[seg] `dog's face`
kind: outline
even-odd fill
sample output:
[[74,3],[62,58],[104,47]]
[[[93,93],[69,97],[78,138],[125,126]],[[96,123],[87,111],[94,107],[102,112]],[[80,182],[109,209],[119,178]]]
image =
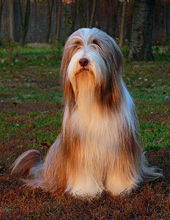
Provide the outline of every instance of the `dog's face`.
[[81,88],[84,86],[88,88],[87,82],[95,90],[93,91],[97,91],[98,95],[103,99],[105,95],[108,96],[113,92],[114,87],[118,87],[120,75],[121,70],[123,61],[122,54],[118,46],[114,40],[108,35],[104,32],[98,29],[94,28],[91,29],[87,28],[82,28],[72,34],[68,39],[65,46],[64,51],[61,68],[62,73],[64,77],[64,88],[66,97],[73,97],[72,102],[75,98],[77,91],[77,82],[80,86],[80,80],[81,82]]

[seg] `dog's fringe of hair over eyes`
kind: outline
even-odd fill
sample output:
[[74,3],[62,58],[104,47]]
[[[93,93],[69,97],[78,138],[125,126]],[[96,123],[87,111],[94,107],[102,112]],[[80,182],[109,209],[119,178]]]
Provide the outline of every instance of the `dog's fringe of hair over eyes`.
[[[93,28],[83,28],[73,33],[68,39],[64,49],[61,67],[61,72],[63,76],[63,90],[65,103],[63,120],[61,132],[56,140],[49,150],[45,159],[44,164],[41,160],[39,151],[30,150],[22,154],[14,163],[12,173],[30,174],[25,180],[26,184],[32,187],[39,187],[55,195],[59,192],[69,192],[70,194],[84,198],[90,198],[99,195],[104,190],[108,191],[113,195],[118,195],[124,193],[129,192],[134,188],[142,181],[149,181],[162,176],[161,172],[155,168],[149,167],[147,161],[143,152],[139,145],[138,122],[133,101],[122,79],[121,74],[123,67],[123,56],[116,42],[108,35],[99,29]],[[81,58],[86,59],[86,64],[80,64]]]

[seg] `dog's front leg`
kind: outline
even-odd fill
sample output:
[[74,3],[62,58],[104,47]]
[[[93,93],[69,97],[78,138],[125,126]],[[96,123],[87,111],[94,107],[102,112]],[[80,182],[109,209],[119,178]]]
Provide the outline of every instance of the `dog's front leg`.
[[71,175],[69,175],[66,191],[67,191],[71,194],[78,197],[95,197],[96,195],[100,195],[103,190],[103,184],[96,180],[96,179],[91,172],[92,171],[82,169],[80,169],[75,173],[74,173]]
[[105,185],[106,190],[112,194],[114,196],[118,195],[122,193],[127,193],[131,191],[136,185],[135,180],[132,178],[128,178],[126,174],[122,173],[122,171],[120,170],[115,170],[117,169],[112,167],[108,170],[107,175]]

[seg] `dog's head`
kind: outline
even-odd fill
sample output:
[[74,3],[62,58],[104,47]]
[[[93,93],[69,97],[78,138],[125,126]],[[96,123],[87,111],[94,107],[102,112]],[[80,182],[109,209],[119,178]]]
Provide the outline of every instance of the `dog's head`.
[[122,69],[123,61],[123,57],[121,51],[116,43],[113,38],[112,38],[104,32],[96,28],[88,29],[90,28],[82,28],[73,33],[68,39],[65,46],[62,60],[61,71],[63,75],[64,85],[64,91],[65,99],[69,102],[75,102],[76,97],[78,92],[77,85],[81,80],[81,87],[84,85],[87,89],[92,86],[95,96],[102,105],[110,105],[115,104],[119,101],[121,90],[120,74]]

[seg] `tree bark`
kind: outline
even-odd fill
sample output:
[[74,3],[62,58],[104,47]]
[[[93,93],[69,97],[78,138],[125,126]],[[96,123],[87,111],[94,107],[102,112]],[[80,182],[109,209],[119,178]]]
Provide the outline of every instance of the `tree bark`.
[[9,0],[9,16],[10,14],[9,19],[9,35],[10,41],[12,41],[13,43],[14,39],[14,0]]
[[62,0],[58,0],[58,4],[57,17],[57,25],[56,38],[57,42],[59,40],[60,30],[61,21],[62,7]]
[[[110,1],[107,1],[107,12],[108,14],[112,14],[112,4],[110,4]],[[106,28],[106,32],[109,33],[110,27],[110,16],[108,16],[106,22],[107,20]]]
[[86,27],[89,27],[89,0],[86,0]]
[[81,15],[80,19],[79,20],[79,25],[78,23],[79,27],[85,27],[87,25],[86,22],[86,4],[87,4],[86,0],[78,0],[78,11],[79,17]]
[[119,6],[118,2],[119,4],[119,2],[112,0],[110,0],[112,5],[112,13],[111,17],[112,23],[112,31],[114,38],[116,36],[116,32],[117,22],[117,13]]
[[154,57],[150,54],[152,54],[152,31],[153,9],[154,4],[152,3],[156,0],[135,0],[134,5],[133,11],[132,28],[131,38],[129,55],[129,59],[134,60],[145,60],[143,59],[149,60]]
[[1,28],[2,22],[1,24],[2,20],[2,16],[3,8],[5,1],[6,0],[0,0],[0,34],[1,32]]
[[168,28],[170,25],[170,21],[169,17],[170,11],[170,5],[168,1],[165,1],[164,4],[165,9],[164,7],[165,11],[165,27],[166,33],[165,37],[166,35],[166,40],[170,38],[170,28]]
[[125,20],[126,6],[126,0],[123,2],[122,14],[121,21],[120,33],[119,42],[120,49],[121,47],[122,49],[124,37],[124,26]]
[[144,59],[150,61],[148,60],[153,60],[154,58],[152,52],[152,36],[153,24],[153,20],[155,4],[155,0],[149,0],[145,2],[147,3],[147,9],[146,14],[147,12],[146,19],[146,23],[145,40],[145,44]]
[[70,30],[70,34],[72,34],[73,33],[75,29],[75,25],[77,16],[77,6],[78,2],[76,1],[72,3],[72,9],[71,7],[72,11],[71,14],[72,16]]
[[51,2],[50,4],[50,0],[47,0],[47,25],[46,40],[47,44],[49,41],[50,34],[51,28],[51,24],[52,14],[54,2],[54,0],[51,0]]
[[129,43],[130,41],[132,26],[132,22],[133,12],[132,14],[133,10],[132,11],[133,7],[131,6],[133,6],[133,2],[131,1],[132,2],[128,2],[128,13],[127,18],[126,33],[126,37]]
[[91,15],[89,27],[92,28],[93,24],[94,17],[96,8],[96,0],[93,0],[92,12]]
[[20,40],[20,45],[22,48],[25,44],[25,41],[28,30],[29,22],[31,8],[30,10],[30,0],[27,0],[26,2],[26,6],[24,16],[23,15],[23,10],[21,0],[18,0],[20,14],[21,24],[22,30]]

